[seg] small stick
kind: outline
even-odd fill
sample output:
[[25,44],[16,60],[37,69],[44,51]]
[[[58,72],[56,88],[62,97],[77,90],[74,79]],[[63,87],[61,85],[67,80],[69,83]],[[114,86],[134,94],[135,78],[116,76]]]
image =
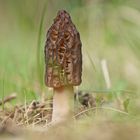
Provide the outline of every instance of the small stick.
[[3,101],[1,99],[0,101],[0,105],[5,104],[5,103],[10,101],[16,98],[17,97],[16,94],[12,94],[12,95],[5,97]]
[[104,58],[101,62],[102,69],[104,77],[106,83],[107,89],[110,89],[111,87],[111,82],[108,69],[107,62]]

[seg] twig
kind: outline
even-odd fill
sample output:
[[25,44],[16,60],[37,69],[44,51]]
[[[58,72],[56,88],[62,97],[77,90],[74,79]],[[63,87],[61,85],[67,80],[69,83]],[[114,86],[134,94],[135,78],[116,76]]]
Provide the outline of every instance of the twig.
[[110,107],[92,107],[94,108],[90,108],[86,110],[82,111],[74,116],[75,117],[77,117],[89,111],[97,109],[103,109],[119,112],[117,113],[121,113],[127,115],[128,115],[128,113],[114,108]]
[[0,105],[5,104],[5,103],[10,101],[16,98],[17,97],[16,94],[12,94],[12,95],[5,97],[3,101],[0,100]]

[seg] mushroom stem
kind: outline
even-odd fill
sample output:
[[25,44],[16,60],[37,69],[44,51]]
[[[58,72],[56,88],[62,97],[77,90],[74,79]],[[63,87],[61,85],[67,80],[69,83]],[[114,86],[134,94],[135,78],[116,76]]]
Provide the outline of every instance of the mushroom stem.
[[54,88],[53,104],[52,122],[58,123],[56,122],[62,122],[72,118],[74,109],[74,91],[73,86],[69,86],[71,85],[67,86],[63,86],[58,88]]

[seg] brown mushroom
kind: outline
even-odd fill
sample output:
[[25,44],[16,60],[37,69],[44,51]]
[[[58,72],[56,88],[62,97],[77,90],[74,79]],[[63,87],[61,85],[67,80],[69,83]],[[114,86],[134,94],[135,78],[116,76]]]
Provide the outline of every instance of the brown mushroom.
[[45,48],[45,60],[46,64],[45,79],[45,83],[48,87],[52,87],[54,92],[53,99],[53,106],[52,121],[61,121],[66,119],[72,116],[74,100],[74,90],[73,86],[77,86],[80,85],[81,81],[82,69],[82,60],[81,47],[82,45],[80,40],[80,36],[75,26],[72,22],[70,15],[64,10],[62,10],[57,13],[56,19],[55,17],[54,22],[50,28],[47,33],[47,38]]

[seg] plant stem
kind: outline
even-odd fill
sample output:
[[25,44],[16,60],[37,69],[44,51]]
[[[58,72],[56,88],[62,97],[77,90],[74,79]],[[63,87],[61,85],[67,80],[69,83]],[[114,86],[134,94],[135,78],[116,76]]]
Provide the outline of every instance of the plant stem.
[[56,122],[62,122],[67,120],[72,119],[73,114],[74,110],[74,91],[73,86],[62,86],[64,87],[54,88],[53,104],[52,122],[58,123]]

